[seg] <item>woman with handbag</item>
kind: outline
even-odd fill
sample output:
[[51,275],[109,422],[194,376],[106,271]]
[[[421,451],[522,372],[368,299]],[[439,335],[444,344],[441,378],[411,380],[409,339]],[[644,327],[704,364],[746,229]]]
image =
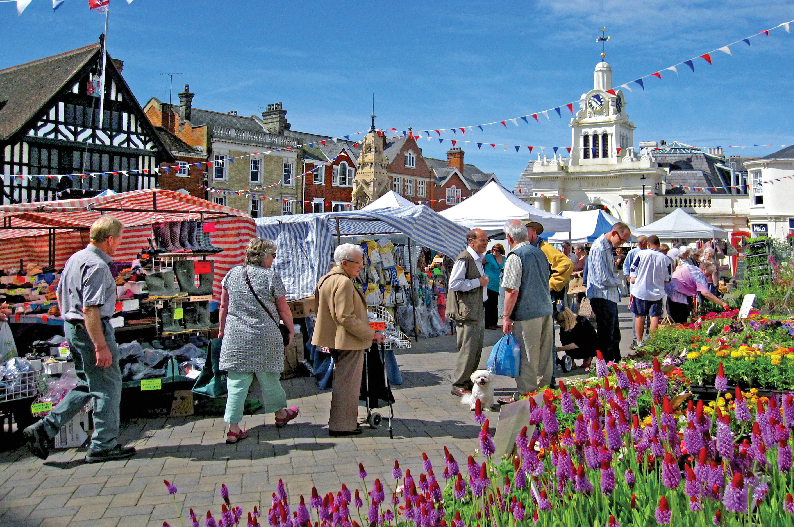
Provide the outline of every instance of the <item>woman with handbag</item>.
[[362,430],[357,421],[359,396],[362,376],[365,350],[370,348],[373,342],[384,343],[384,334],[371,329],[364,297],[360,290],[352,281],[359,276],[364,263],[361,246],[347,243],[338,246],[334,252],[335,265],[330,272],[319,279],[315,295],[317,302],[317,319],[312,338],[313,345],[330,349],[334,362],[334,375],[329,424],[329,436],[334,437],[361,435]]
[[[276,245],[270,240],[255,238],[246,246],[245,265],[232,268],[223,279],[219,319],[219,336],[223,337],[219,368],[227,372],[228,395],[224,420],[230,425],[225,442],[234,443],[248,436],[248,432],[240,428],[245,400],[252,380],[256,377],[261,387],[264,413],[275,413],[276,427],[283,427],[300,413],[297,407],[287,408],[286,394],[281,385],[280,378],[284,363],[284,348],[294,337],[294,328],[291,313],[285,297],[285,288],[278,274],[271,268],[276,256]],[[279,323],[276,313],[284,323]]]

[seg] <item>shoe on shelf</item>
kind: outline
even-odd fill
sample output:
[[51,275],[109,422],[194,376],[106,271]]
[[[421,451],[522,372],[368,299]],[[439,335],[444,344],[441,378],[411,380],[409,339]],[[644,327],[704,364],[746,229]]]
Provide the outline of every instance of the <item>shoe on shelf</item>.
[[242,430],[237,433],[230,431],[227,432],[226,439],[226,444],[234,444],[239,441],[248,437],[248,431],[240,429]]
[[328,431],[330,437],[347,437],[360,435],[363,433],[363,429],[359,426],[357,426],[356,429],[348,431],[337,431],[329,429]]
[[292,407],[285,410],[287,416],[282,419],[276,417],[275,419],[277,428],[281,428],[287,425],[288,422],[296,418],[299,413],[299,409],[296,407]]
[[109,450],[93,450],[89,449],[85,457],[86,463],[96,463],[115,460],[127,459],[133,457],[136,453],[136,449],[133,447],[128,447],[117,445]]
[[464,395],[471,394],[471,390],[463,388],[457,387],[453,387],[451,391],[451,394],[459,397],[463,397]]
[[43,460],[46,460],[51,450],[54,449],[54,438],[50,438],[46,433],[43,421],[40,421],[24,429],[23,434],[26,446],[31,453]]

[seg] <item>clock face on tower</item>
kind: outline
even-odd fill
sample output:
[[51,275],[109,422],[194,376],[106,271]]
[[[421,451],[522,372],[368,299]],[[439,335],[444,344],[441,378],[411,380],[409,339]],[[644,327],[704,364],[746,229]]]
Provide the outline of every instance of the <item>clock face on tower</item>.
[[588,100],[588,106],[591,110],[596,112],[602,109],[604,105],[604,100],[602,96],[598,94],[593,94]]

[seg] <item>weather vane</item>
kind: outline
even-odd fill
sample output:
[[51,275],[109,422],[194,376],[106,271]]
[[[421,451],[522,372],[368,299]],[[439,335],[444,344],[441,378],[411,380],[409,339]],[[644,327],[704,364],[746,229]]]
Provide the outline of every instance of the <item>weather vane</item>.
[[605,36],[605,27],[602,27],[602,35],[598,37],[597,36],[596,42],[601,42],[602,44],[602,50],[601,55],[602,61],[605,57],[605,44],[608,40],[609,42],[610,36]]

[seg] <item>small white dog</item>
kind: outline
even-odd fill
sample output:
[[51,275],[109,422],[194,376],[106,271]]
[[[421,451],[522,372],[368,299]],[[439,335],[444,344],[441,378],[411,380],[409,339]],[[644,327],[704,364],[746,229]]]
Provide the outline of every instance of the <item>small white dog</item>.
[[472,393],[463,396],[461,402],[464,405],[468,405],[472,411],[475,410],[476,401],[480,399],[483,410],[490,409],[494,402],[494,395],[493,388],[490,383],[490,372],[486,370],[476,370],[470,377],[473,384]]

